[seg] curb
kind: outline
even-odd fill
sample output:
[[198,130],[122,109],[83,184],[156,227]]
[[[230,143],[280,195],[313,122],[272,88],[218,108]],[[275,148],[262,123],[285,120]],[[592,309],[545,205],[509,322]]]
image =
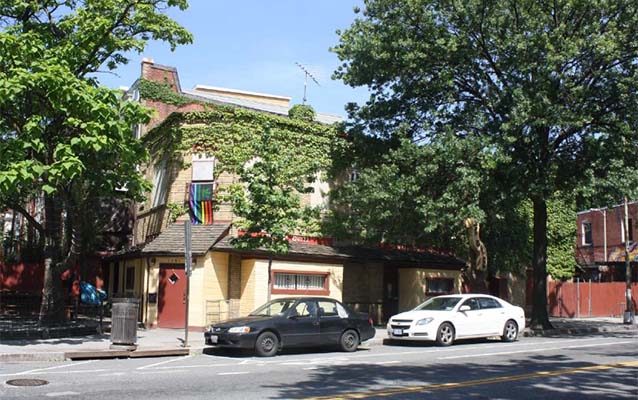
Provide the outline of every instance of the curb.
[[545,330],[532,330],[526,327],[521,336],[527,337],[546,336],[569,335],[582,335],[594,333],[604,333],[626,331],[633,331],[638,330],[638,327],[629,325],[627,326],[600,327],[580,328],[560,328]]

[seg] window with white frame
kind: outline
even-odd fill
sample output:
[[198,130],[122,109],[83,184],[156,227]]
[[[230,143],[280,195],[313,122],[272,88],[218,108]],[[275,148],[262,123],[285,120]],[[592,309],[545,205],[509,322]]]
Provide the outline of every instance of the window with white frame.
[[325,290],[327,274],[325,273],[319,273],[315,274],[311,273],[277,272],[274,272],[274,276],[273,289],[292,291],[312,291]]
[[162,205],[166,202],[167,188],[167,164],[166,160],[162,160],[155,165],[154,170],[154,174],[153,189],[151,197],[152,201],[152,207],[156,207]]
[[590,222],[583,222],[582,225],[582,244],[585,245],[591,245],[593,244],[592,235],[592,226]]
[[213,177],[215,160],[214,156],[205,154],[193,154],[192,165],[192,181],[213,181]]

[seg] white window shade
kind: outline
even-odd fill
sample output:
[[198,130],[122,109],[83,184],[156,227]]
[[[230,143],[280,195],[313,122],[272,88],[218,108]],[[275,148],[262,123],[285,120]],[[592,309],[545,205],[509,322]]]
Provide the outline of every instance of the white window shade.
[[214,156],[210,156],[205,154],[194,154],[192,161],[192,181],[213,181],[214,166],[215,162]]

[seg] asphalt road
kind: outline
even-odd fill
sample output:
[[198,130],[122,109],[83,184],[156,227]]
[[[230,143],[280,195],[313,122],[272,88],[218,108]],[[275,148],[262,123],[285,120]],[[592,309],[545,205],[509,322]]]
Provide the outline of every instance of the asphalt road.
[[[626,399],[638,400],[638,332],[625,332],[613,334],[555,338],[522,338],[513,344],[487,340],[459,343],[445,349],[428,344],[408,345],[379,345],[364,346],[355,353],[342,353],[330,350],[288,352],[272,358],[258,358],[251,355],[216,351],[198,356],[46,363],[6,363],[0,366],[0,398],[4,400],[42,398],[83,399],[320,399],[354,398],[415,399]],[[11,387],[7,382],[16,379],[41,379],[49,382],[42,386]]]

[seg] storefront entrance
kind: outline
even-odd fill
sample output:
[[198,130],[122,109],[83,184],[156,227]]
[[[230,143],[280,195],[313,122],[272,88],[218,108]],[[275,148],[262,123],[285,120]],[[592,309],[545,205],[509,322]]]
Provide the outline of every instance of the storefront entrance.
[[185,318],[186,275],[185,274],[184,265],[174,264],[160,264],[159,285],[158,308],[158,326],[162,328],[184,328]]

